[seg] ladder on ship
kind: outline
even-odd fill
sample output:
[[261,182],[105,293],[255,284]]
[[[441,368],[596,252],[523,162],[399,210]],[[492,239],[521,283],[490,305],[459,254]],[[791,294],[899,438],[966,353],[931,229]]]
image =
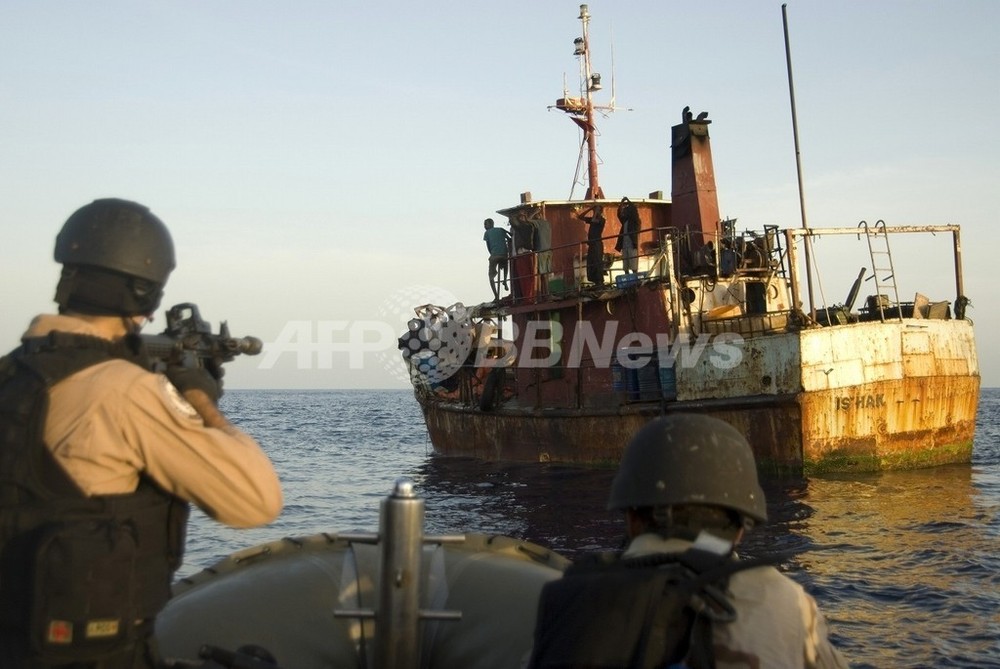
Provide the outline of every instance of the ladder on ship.
[[877,308],[881,321],[885,320],[888,306],[889,290],[894,301],[896,318],[902,319],[902,311],[889,243],[888,234],[884,220],[880,219],[871,227],[866,221],[859,222],[859,227],[863,228],[866,235],[871,260],[872,278],[875,283],[875,294],[874,304],[867,305],[871,312]]
[[771,268],[771,275],[776,275],[783,278],[787,278],[785,258],[785,250],[782,248],[778,225],[770,225],[766,224],[763,226],[765,247],[768,257],[767,261]]

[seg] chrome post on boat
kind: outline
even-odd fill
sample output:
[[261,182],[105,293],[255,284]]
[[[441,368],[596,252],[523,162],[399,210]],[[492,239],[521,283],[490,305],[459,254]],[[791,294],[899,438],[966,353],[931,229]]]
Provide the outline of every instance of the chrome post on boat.
[[423,532],[424,502],[416,496],[412,482],[406,479],[398,479],[390,495],[381,502],[379,534],[342,534],[338,537],[354,543],[379,545],[379,582],[376,596],[378,609],[334,609],[334,618],[355,618],[375,621],[375,633],[373,643],[373,669],[416,669],[420,664],[421,620],[451,622],[460,621],[462,616],[460,611],[418,609],[422,576],[422,548],[424,544],[462,543],[465,539],[464,535],[425,536]]
[[423,538],[424,501],[416,496],[411,480],[398,479],[393,491],[381,504],[380,517],[381,552],[379,602],[375,617],[376,631],[375,669],[405,669],[418,667],[420,662],[419,643],[419,609],[421,558]]

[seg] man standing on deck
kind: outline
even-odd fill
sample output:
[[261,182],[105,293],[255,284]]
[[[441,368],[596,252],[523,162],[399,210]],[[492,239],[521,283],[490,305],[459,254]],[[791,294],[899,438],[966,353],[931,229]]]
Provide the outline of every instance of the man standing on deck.
[[60,314],[36,316],[18,347],[0,361],[0,667],[7,669],[147,669],[159,665],[153,641],[154,618],[169,598],[172,578],[182,558],[189,502],[216,520],[232,527],[252,527],[274,521],[283,506],[280,484],[271,462],[256,441],[230,423],[218,409],[222,371],[193,368],[168,369],[166,375],[151,373],[139,331],[157,309],[175,260],[172,240],[166,226],[144,206],[120,199],[100,199],[79,209],[65,223],[55,242],[55,260],[64,265],[55,295]]
[[551,231],[551,223],[542,216],[542,210],[535,208],[525,220],[534,228],[535,251],[536,257],[536,270],[542,285],[537,288],[544,293],[548,293],[548,278],[552,270]]
[[601,206],[596,204],[584,210],[576,212],[576,216],[587,224],[587,253],[586,268],[587,280],[592,283],[601,286],[605,283],[604,264],[603,230],[606,222]]
[[489,257],[489,266],[488,275],[491,288],[493,292],[495,301],[499,301],[499,283],[497,279],[498,271],[502,274],[503,286],[507,290],[509,247],[511,239],[510,233],[506,229],[496,227],[493,218],[487,218],[484,222],[485,231],[483,238],[487,246]]
[[571,566],[562,579],[545,584],[541,596],[530,668],[582,666],[621,667],[677,667],[733,669],[776,667],[827,669],[849,666],[828,639],[826,623],[814,600],[796,582],[761,562],[739,561],[734,548],[752,524],[766,520],[765,498],[758,482],[754,458],[748,443],[736,429],[721,420],[699,415],[675,414],[655,419],[639,430],[627,445],[611,489],[609,509],[624,512],[629,543],[618,559]]
[[628,197],[623,197],[617,209],[617,216],[621,226],[615,249],[622,253],[623,274],[638,273],[638,236],[640,224],[638,211],[634,203],[630,201]]

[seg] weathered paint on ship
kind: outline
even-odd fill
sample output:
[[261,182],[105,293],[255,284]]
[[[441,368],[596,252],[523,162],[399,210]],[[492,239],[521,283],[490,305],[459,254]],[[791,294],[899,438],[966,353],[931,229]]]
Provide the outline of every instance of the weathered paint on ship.
[[844,390],[816,391],[803,395],[802,409],[803,413],[804,471],[811,473],[905,469],[952,463],[970,462],[971,457],[979,392],[978,379],[966,377],[921,377],[871,383]]
[[[616,465],[625,442],[643,423],[666,411],[692,411],[716,416],[738,427],[753,445],[761,472],[771,476],[858,472],[913,468],[969,461],[973,443],[975,406],[978,400],[978,383],[969,379],[926,379],[903,383],[883,382],[846,390],[810,392],[795,396],[779,395],[674,403],[669,406],[636,406],[606,414],[570,409],[535,410],[527,409],[491,413],[457,403],[429,402],[421,404],[430,438],[438,453],[497,461],[561,462],[594,465]],[[863,397],[868,406],[846,410],[839,407],[844,397]],[[911,419],[916,404],[924,415],[932,414],[937,420]],[[894,399],[902,393],[908,400]]]
[[[440,453],[496,460],[614,464],[631,434],[650,418],[672,410],[705,412],[731,422],[748,436],[763,471],[771,474],[841,472],[909,468],[966,461],[970,460],[979,392],[979,377],[972,327],[966,320],[906,320],[869,324],[864,328],[837,326],[744,339],[738,364],[725,369],[707,362],[676,366],[676,398],[634,403],[604,401],[604,409],[590,405],[553,407],[550,400],[534,406],[529,392],[527,407],[512,399],[498,411],[484,411],[473,403],[426,397],[421,403],[432,442]],[[615,393],[605,387],[605,400]]]

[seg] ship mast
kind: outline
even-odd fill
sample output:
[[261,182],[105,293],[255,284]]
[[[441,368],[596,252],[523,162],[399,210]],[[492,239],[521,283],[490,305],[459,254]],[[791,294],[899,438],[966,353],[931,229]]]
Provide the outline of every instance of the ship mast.
[[580,58],[581,97],[570,97],[564,85],[563,97],[557,100],[555,107],[569,114],[571,119],[584,131],[584,144],[581,148],[581,159],[584,145],[587,153],[588,184],[586,198],[590,200],[604,197],[599,181],[595,111],[614,112],[614,101],[609,105],[595,105],[593,99],[593,93],[602,89],[601,82],[601,75],[592,71],[590,55],[589,25],[590,19],[588,5],[581,4],[579,18],[582,23],[582,37],[577,37],[574,41],[574,54]]
[[[782,17],[788,82],[789,88],[794,145],[798,183],[801,220],[802,228],[808,232],[809,228],[807,221],[799,140],[792,66],[786,8],[788,4],[782,4]],[[805,257],[807,284],[811,320],[816,323],[816,311],[813,291],[812,250],[812,237],[807,234],[805,238]],[[794,304],[795,309],[801,310],[801,304]],[[795,300],[799,302],[798,295]]]
[[600,76],[592,73],[590,54],[589,27],[590,17],[587,4],[583,4],[580,8],[580,18],[583,30],[583,52],[582,58],[583,68],[583,81],[585,92],[586,107],[585,116],[586,126],[584,130],[587,142],[588,160],[588,186],[586,199],[595,199],[604,197],[599,183],[597,157],[596,131],[592,93],[600,88]]

